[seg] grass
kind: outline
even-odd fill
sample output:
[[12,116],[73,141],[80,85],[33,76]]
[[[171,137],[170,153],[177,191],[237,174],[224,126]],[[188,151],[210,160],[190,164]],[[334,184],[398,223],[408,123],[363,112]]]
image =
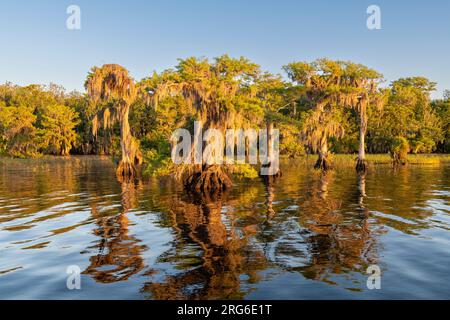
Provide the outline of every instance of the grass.
[[[408,164],[413,165],[438,165],[446,162],[450,163],[450,154],[409,154],[407,158]],[[332,154],[333,164],[337,167],[347,167],[356,165],[356,161],[357,155],[355,154]],[[369,166],[382,165],[392,165],[392,159],[389,154],[367,154],[366,159]],[[317,155],[310,155],[298,159],[310,165],[314,165],[314,164],[317,159]]]
[[[0,156],[0,166],[6,166],[13,167],[19,164],[27,164],[31,166],[42,165],[46,165],[52,163],[66,163],[68,160],[77,162],[81,159],[98,159],[99,156],[76,156],[68,157],[44,156],[36,159],[14,159]],[[409,154],[407,158],[409,165],[440,165],[444,163],[450,163],[450,154]],[[338,168],[354,167],[356,163],[357,154],[334,154],[332,157],[334,166]],[[392,165],[392,160],[389,154],[367,154],[366,158],[369,167],[381,165]],[[249,165],[243,165],[235,168],[233,174],[239,177],[252,178],[257,175],[257,171]],[[317,159],[317,155],[308,155],[289,160],[296,165],[305,165],[313,167]],[[163,175],[169,173],[168,169],[171,163],[168,159],[161,168],[157,167],[156,175]],[[101,156],[99,157],[103,159],[109,159],[109,157]],[[288,158],[281,156],[282,160]],[[143,172],[148,174],[150,170]]]

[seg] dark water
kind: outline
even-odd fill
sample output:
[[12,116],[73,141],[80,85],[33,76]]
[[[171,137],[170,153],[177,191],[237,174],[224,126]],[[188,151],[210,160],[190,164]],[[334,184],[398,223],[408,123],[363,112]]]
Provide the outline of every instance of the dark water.
[[[215,201],[208,199],[192,199],[169,180],[152,180],[138,184],[119,184],[114,177],[114,167],[108,159],[92,158],[73,158],[46,160],[9,160],[0,165],[0,299],[174,299],[349,299],[387,298],[450,299],[450,166],[413,166],[396,170],[386,167],[371,171],[364,177],[358,177],[352,168],[323,175],[291,162],[283,164],[283,178],[268,186],[261,180],[237,182],[232,192]],[[371,265],[379,265],[381,272],[381,290],[368,290],[366,269]],[[81,270],[81,290],[67,290],[67,267],[76,264]]]

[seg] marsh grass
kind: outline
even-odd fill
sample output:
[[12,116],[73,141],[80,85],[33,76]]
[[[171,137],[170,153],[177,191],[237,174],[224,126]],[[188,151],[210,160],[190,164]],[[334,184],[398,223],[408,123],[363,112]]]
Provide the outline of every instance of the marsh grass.
[[[98,161],[100,159],[104,161],[106,166],[109,162],[112,166],[112,158],[108,156],[69,156],[65,157],[59,156],[43,156],[38,158],[28,159],[16,159],[0,156],[0,172],[7,168],[14,170],[15,167],[21,166],[25,163],[31,171],[35,170],[40,167],[44,167],[50,169],[49,165],[56,164],[80,163],[81,164],[91,161]],[[446,163],[450,163],[450,154],[409,154],[407,158],[409,165],[440,165]],[[357,154],[334,154],[332,159],[335,168],[354,168],[356,165]],[[317,155],[307,155],[291,159],[287,157],[281,156],[281,160],[286,165],[294,165],[298,167],[307,166],[312,168],[317,160]],[[366,154],[368,167],[383,166],[392,166],[392,159],[389,154]],[[249,165],[239,165],[231,172],[236,179],[244,178],[248,178],[252,179],[258,177],[258,168],[254,168]],[[170,157],[162,167],[154,171],[144,165],[143,176],[161,176],[170,174],[164,170],[171,166]]]
[[[408,154],[407,159],[407,164],[412,165],[439,165],[443,163],[450,163],[450,154]],[[335,168],[344,167],[351,167],[356,166],[357,154],[333,154],[332,157],[333,164]],[[388,154],[367,154],[366,159],[369,166],[384,165],[392,165],[392,157]],[[313,166],[317,160],[317,155],[307,155],[294,160],[303,164]]]

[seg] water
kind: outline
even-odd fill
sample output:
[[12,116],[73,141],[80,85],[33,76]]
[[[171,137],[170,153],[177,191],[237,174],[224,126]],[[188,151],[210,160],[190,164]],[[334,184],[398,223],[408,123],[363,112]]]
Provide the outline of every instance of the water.
[[[283,163],[283,178],[271,184],[265,184],[262,180],[238,181],[232,191],[218,199],[193,199],[168,179],[156,179],[136,184],[119,184],[115,179],[113,164],[107,158],[75,157],[67,159],[5,160],[0,166],[0,298],[5,299],[426,299],[450,299],[450,166],[412,166],[395,170],[388,167],[381,167],[360,178],[352,169],[340,170],[324,175],[292,162]],[[381,270],[381,290],[368,290],[366,269],[371,265],[377,265]],[[67,268],[74,265],[81,269],[81,290],[67,290]]]

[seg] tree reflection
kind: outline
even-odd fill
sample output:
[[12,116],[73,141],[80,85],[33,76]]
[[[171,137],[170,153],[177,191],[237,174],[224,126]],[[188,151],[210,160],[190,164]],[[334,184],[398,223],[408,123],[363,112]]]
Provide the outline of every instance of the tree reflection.
[[358,174],[358,190],[359,194],[358,197],[358,202],[360,209],[364,211],[367,215],[368,213],[365,206],[364,201],[367,196],[366,193],[366,172],[361,172],[359,173]]
[[185,200],[177,199],[170,210],[174,230],[178,233],[179,237],[188,243],[198,245],[203,251],[202,261],[200,265],[175,275],[168,275],[162,283],[148,282],[142,290],[152,294],[152,299],[239,299],[244,297],[246,293],[241,286],[241,276],[246,274],[250,282],[257,281],[257,270],[263,268],[265,261],[263,253],[248,249],[248,239],[252,232],[252,228],[243,228],[240,235],[232,225],[228,229],[222,220],[222,210],[227,194],[217,194],[213,197],[206,195],[200,197],[191,195]]
[[[372,234],[367,220],[368,214],[360,215],[348,214],[342,210],[341,201],[334,195],[329,195],[329,185],[332,184],[333,173],[324,173],[314,180],[308,198],[302,206],[305,213],[300,218],[302,227],[306,228],[308,232],[304,232],[304,239],[307,244],[309,253],[309,262],[298,270],[307,278],[318,280],[329,281],[329,275],[338,274],[350,271],[364,272],[368,265],[375,263],[377,258],[375,238]],[[361,174],[358,178],[358,193],[357,197],[358,205],[367,213],[364,207],[365,189],[365,176]]]
[[268,220],[272,219],[275,215],[275,211],[273,207],[273,203],[275,198],[275,186],[276,178],[275,178],[271,176],[263,176],[263,181],[265,185],[266,191],[266,203],[267,211],[266,215]]
[[83,273],[91,275],[97,282],[108,283],[127,280],[131,276],[141,271],[144,267],[144,262],[141,256],[146,249],[146,245],[141,245],[139,240],[134,237],[129,235],[129,220],[126,213],[131,209],[137,207],[136,185],[132,182],[122,182],[121,185],[121,212],[117,215],[112,217],[100,215],[96,207],[93,207],[92,213],[96,219],[97,227],[93,232],[102,239],[93,247],[99,252],[90,258],[90,265]]

